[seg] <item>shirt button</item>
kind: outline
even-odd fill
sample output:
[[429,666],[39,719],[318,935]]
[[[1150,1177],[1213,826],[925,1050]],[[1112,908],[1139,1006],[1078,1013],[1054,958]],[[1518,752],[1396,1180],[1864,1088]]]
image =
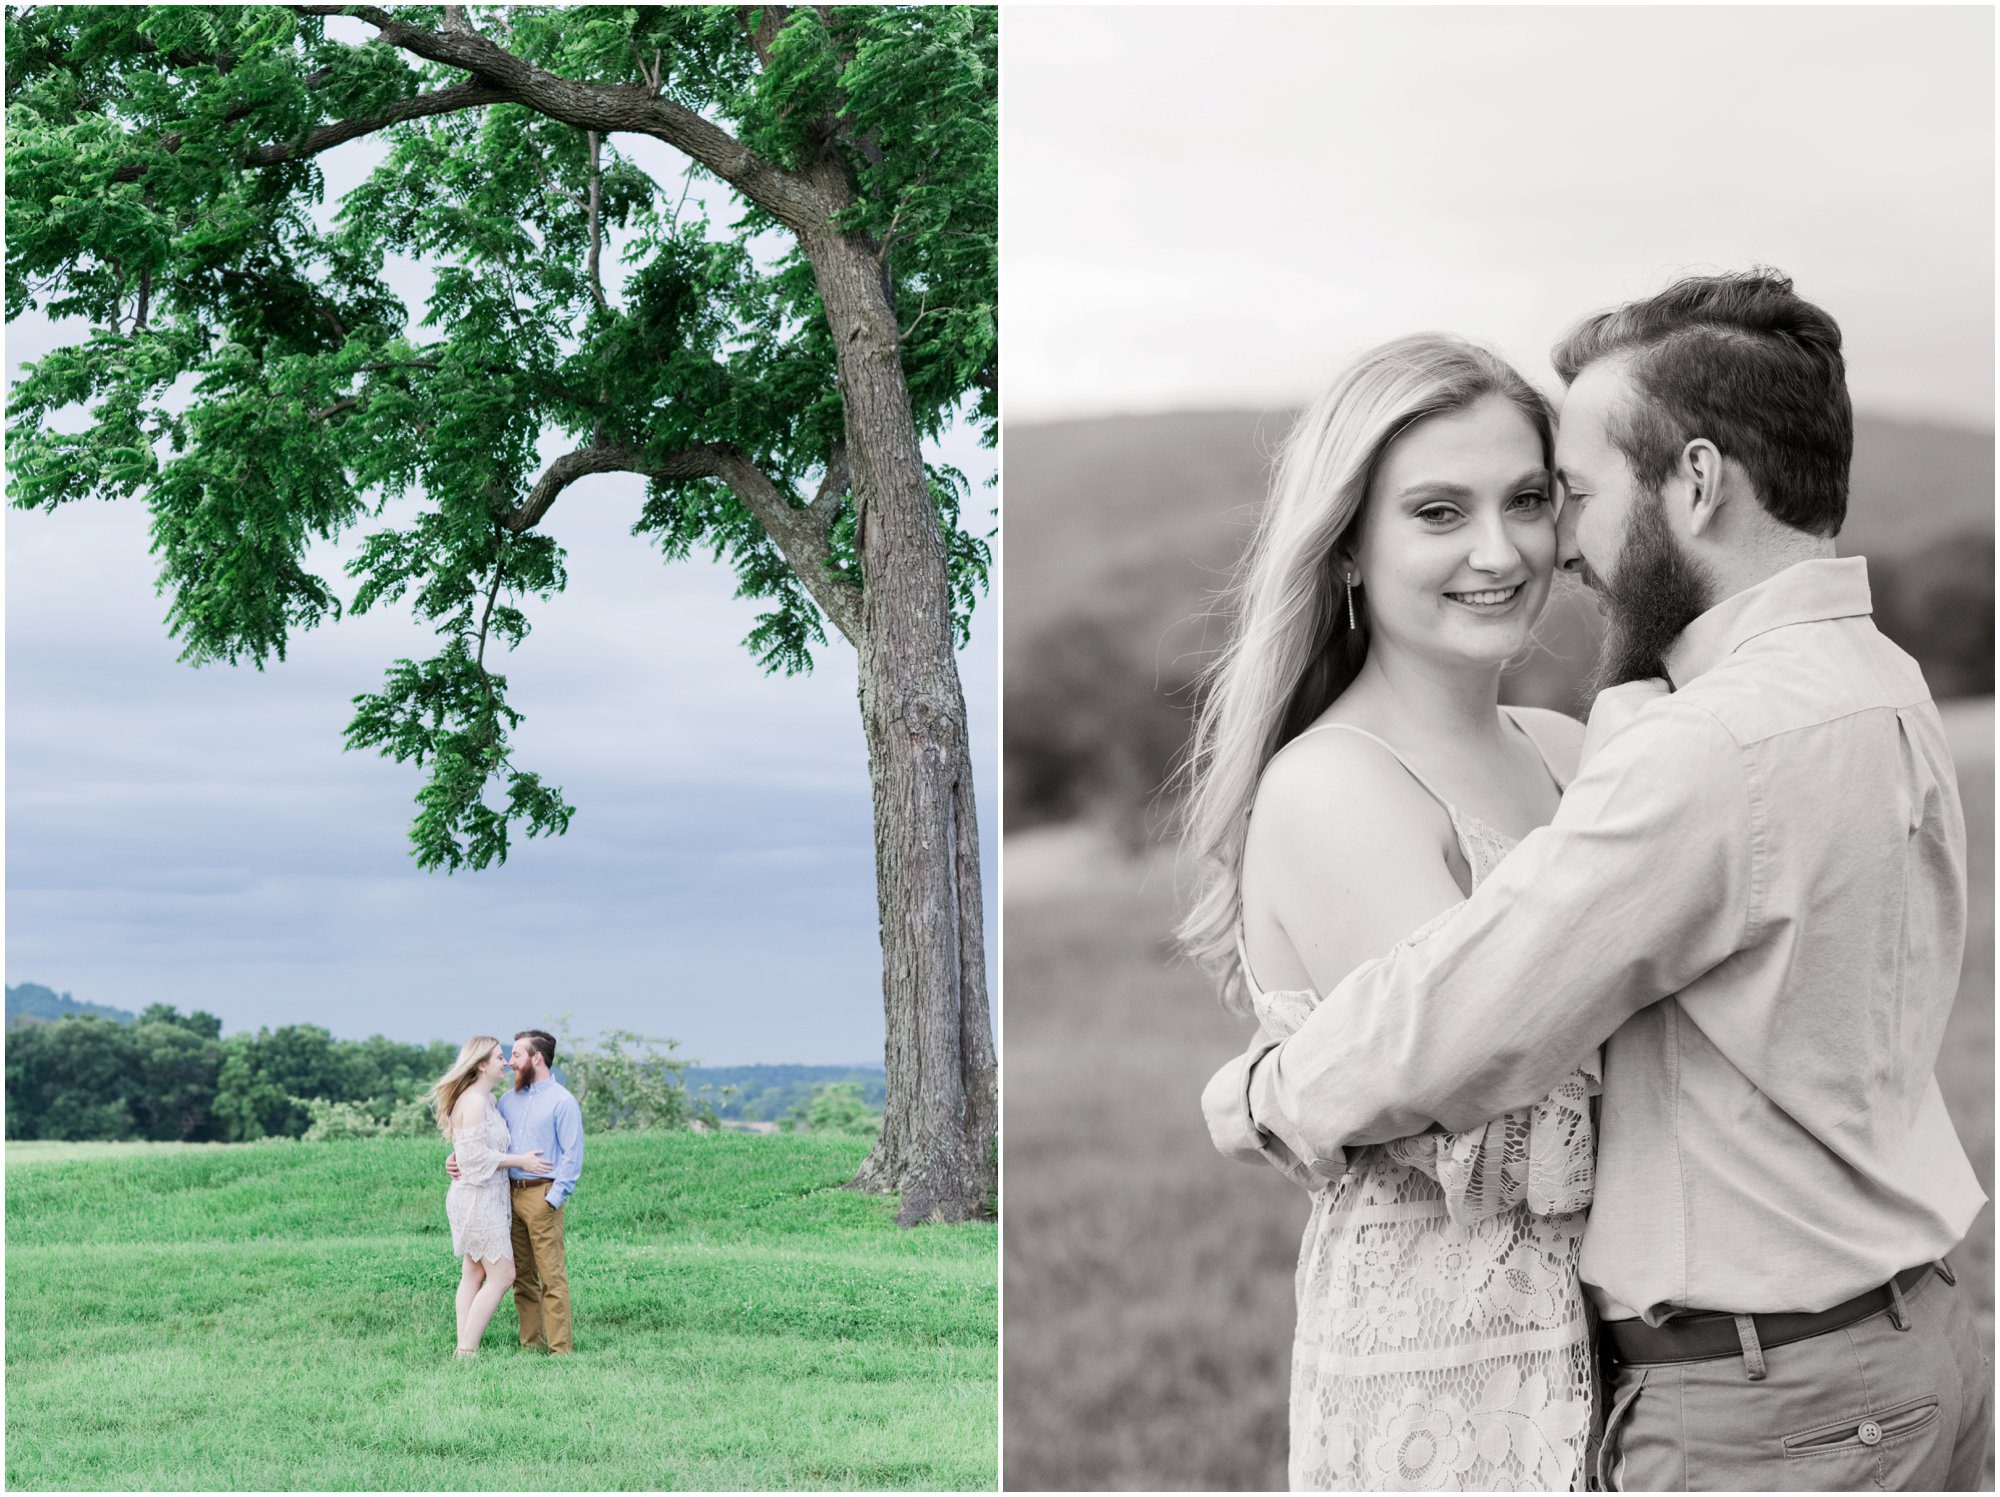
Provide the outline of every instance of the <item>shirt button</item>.
[[1873,1446],[1880,1442],[1883,1433],[1879,1424],[1872,1420],[1861,1423],[1856,1434],[1864,1445]]

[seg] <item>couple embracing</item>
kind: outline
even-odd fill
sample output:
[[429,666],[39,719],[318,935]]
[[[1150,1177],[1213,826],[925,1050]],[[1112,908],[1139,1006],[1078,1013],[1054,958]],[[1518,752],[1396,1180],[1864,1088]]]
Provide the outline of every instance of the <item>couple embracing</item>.
[[[510,1055],[493,1036],[477,1036],[467,1041],[453,1067],[428,1093],[440,1128],[455,1146],[445,1165],[451,1181],[445,1201],[454,1252],[463,1264],[456,1300],[458,1358],[473,1357],[502,1295],[513,1288],[521,1345],[560,1354],[572,1352],[570,1301],[564,1259],[563,1207],[579,1181],[583,1155],[581,1112],[575,1097],[551,1075],[557,1043],[547,1031],[531,1030],[516,1034]],[[515,1074],[512,1088],[495,1100],[493,1091],[509,1068]]]
[[[1947,1257],[1984,1203],[1933,1073],[1957,985],[1966,921],[1965,830],[1945,734],[1918,667],[1873,626],[1865,560],[1837,556],[1853,429],[1838,326],[1776,273],[1688,279],[1579,325],[1555,350],[1562,414],[1500,358],[1454,337],[1412,337],[1365,354],[1297,425],[1241,579],[1238,624],[1198,720],[1188,832],[1203,878],[1180,935],[1260,1032],[1203,1094],[1211,1137],[1226,1155],[1272,1164],[1314,1194],[1298,1271],[1289,1468],[1296,1489],[1969,1489],[1990,1447],[1990,1374]],[[1559,568],[1594,590],[1608,625],[1589,723],[1498,704],[1501,667],[1526,648]]]

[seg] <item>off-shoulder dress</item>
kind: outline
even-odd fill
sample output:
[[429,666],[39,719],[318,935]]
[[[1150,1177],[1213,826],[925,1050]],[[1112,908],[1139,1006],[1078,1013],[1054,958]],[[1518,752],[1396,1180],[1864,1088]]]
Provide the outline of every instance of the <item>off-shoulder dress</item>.
[[448,1187],[446,1205],[454,1255],[490,1262],[513,1259],[511,1232],[511,1205],[508,1175],[500,1165],[510,1146],[510,1130],[495,1108],[489,1106],[481,1122],[453,1133],[460,1176]]
[[[1290,1480],[1293,1490],[1581,1490],[1597,1415],[1591,1315],[1576,1270],[1594,1176],[1594,1136],[1589,1099],[1600,1089],[1600,1061],[1593,1052],[1543,1101],[1463,1133],[1430,1133],[1354,1152],[1344,1178],[1316,1188],[1296,1276],[1297,1319],[1292,1366]],[[1384,741],[1364,733],[1391,753],[1446,808],[1476,889],[1515,844],[1511,839],[1451,805]],[[1259,1023],[1275,1039],[1295,1033],[1319,999],[1312,991],[1263,992],[1238,948]],[[1449,909],[1406,940],[1419,941],[1449,919]]]

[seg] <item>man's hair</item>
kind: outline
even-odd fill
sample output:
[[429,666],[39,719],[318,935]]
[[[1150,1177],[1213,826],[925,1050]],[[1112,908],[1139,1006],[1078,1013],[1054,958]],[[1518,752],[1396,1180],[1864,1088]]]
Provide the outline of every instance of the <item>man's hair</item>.
[[527,1040],[533,1050],[541,1055],[547,1065],[553,1067],[557,1043],[555,1037],[547,1032],[536,1028],[518,1032],[514,1036],[515,1040]]
[[1593,315],[1574,328],[1553,350],[1552,362],[1566,386],[1586,367],[1613,355],[1624,358],[1637,395],[1611,424],[1609,434],[1647,490],[1657,491],[1674,469],[1687,442],[1704,437],[1746,470],[1767,513],[1793,529],[1820,536],[1838,535],[1846,510],[1853,427],[1838,325],[1825,312],[1794,293],[1789,277],[1765,267],[1741,273],[1685,278],[1652,297]]

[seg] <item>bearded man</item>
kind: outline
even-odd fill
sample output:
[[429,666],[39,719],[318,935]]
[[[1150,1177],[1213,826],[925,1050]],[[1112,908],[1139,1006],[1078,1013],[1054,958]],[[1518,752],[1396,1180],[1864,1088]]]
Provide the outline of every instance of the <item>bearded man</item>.
[[1640,1490],[1971,1490],[1990,1447],[1991,1375],[1946,1258],[1985,1201],[1947,1114],[1933,1070],[1958,983],[1966,919],[1965,828],[1945,733],[1918,667],[1873,626],[1865,560],[1834,554],[1846,506],[1853,428],[1838,326],[1776,273],[1684,279],[1661,294],[1585,320],[1555,350],[1567,390],[1557,445],[1560,563],[1597,592],[1608,625],[1581,769],[1551,824],[1530,834],[1438,933],[1350,973],[1288,1040],[1261,1040],[1217,1074],[1203,1098],[1212,1136],[1224,1153],[1338,1180],[1347,1148],[1478,1124],[1539,1100],[1597,1045],[1606,1044],[1595,1189],[1579,1269],[1599,1314],[1609,1414],[1597,1461],[1603,1487]]

